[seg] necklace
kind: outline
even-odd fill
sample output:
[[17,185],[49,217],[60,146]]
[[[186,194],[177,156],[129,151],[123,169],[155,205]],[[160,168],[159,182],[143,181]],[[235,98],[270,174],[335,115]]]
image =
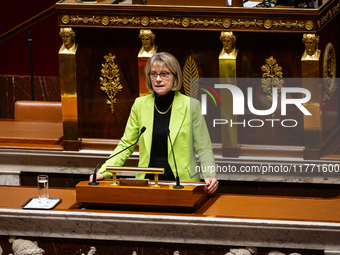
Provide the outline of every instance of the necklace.
[[156,102],[155,104],[155,108],[157,112],[164,115],[165,114],[169,111],[172,106],[173,102],[172,102],[168,109],[164,112],[159,111],[156,105]]

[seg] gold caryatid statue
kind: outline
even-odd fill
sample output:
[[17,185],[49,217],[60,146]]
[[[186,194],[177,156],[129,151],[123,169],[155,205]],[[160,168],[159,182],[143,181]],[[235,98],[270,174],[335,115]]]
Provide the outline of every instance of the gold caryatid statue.
[[320,82],[319,78],[321,73],[320,66],[320,58],[321,52],[318,48],[319,36],[315,34],[303,34],[302,42],[304,43],[305,49],[301,58],[301,67],[302,87],[310,92],[311,96],[310,100],[302,105],[312,114],[310,115],[303,115],[304,135],[304,147],[305,145],[304,157],[308,159],[315,156],[314,152],[320,149],[322,145],[322,138],[323,127],[322,122],[328,118],[327,115],[324,115],[325,112],[322,108],[322,92],[320,89]]
[[314,34],[304,34],[303,37],[302,42],[303,42],[305,46],[305,50],[302,57],[302,60],[318,60],[320,55],[320,51],[318,48],[319,38],[320,37]]
[[155,40],[156,36],[155,35],[151,30],[147,29],[141,29],[140,31],[139,38],[140,38],[142,43],[142,47],[140,50],[138,54],[138,57],[152,57],[157,51],[158,47],[156,46],[155,45]]
[[[236,86],[236,81],[237,73],[236,71],[238,50],[236,47],[236,36],[231,32],[221,32],[220,39],[223,44],[223,47],[221,51],[218,59],[219,63],[219,75],[221,84],[225,83],[232,84]],[[237,130],[237,125],[222,125],[221,127],[222,141],[222,145],[224,153],[229,156],[238,156],[239,154]],[[223,103],[223,112],[221,109],[221,119],[230,120],[237,123],[237,115],[233,115],[233,103],[232,94],[227,90],[220,89],[220,93],[221,99]]]
[[59,60],[60,82],[61,97],[63,118],[63,127],[64,133],[63,142],[65,150],[79,150],[78,123],[77,91],[77,78],[76,57],[78,45],[75,41],[76,32],[72,28],[68,27],[64,27],[60,29],[59,35],[61,36],[63,43],[59,50]]
[[236,36],[232,33],[234,32],[221,32],[220,40],[222,41],[223,45],[223,47],[220,53],[219,57],[220,59],[227,58],[233,58],[235,57],[237,53],[236,44]]
[[65,52],[63,53],[70,52],[75,52],[76,46],[75,40],[76,32],[71,28],[61,28],[60,31],[59,35],[60,35],[63,41],[63,44],[60,49],[60,52]]

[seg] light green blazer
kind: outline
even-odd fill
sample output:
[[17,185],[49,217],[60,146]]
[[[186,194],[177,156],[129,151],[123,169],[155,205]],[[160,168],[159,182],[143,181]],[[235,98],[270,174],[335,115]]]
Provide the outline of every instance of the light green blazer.
[[[169,128],[179,175],[181,182],[195,182],[200,181],[199,170],[202,169],[203,177],[215,177],[216,173],[214,172],[215,164],[211,141],[204,118],[201,114],[201,106],[199,101],[181,94],[179,91],[175,93],[171,114]],[[135,142],[143,126],[147,129],[141,136],[139,140],[139,167],[148,167],[150,159],[152,140],[154,117],[154,108],[155,96],[152,94],[146,96],[137,98],[133,104],[129,118],[127,122],[124,134],[119,143],[111,155],[117,153]],[[106,166],[122,166],[130,155],[133,153],[135,146],[132,147],[109,160],[100,168],[99,172],[104,174],[104,178],[111,178],[112,174],[106,171]],[[175,166],[171,149],[170,141],[168,139],[168,161],[175,177],[176,175]],[[198,155],[201,164],[201,168],[197,167],[197,161],[195,155],[195,150]],[[144,178],[146,174],[137,174],[136,178]]]

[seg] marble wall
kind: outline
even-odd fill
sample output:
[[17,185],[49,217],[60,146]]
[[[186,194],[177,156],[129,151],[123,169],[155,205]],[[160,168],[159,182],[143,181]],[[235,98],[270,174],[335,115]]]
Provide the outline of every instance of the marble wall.
[[[0,118],[14,118],[14,105],[15,101],[20,100],[32,100],[31,91],[31,81],[30,76],[14,76],[0,75]],[[52,77],[35,76],[34,81],[35,101],[61,101],[59,77]]]

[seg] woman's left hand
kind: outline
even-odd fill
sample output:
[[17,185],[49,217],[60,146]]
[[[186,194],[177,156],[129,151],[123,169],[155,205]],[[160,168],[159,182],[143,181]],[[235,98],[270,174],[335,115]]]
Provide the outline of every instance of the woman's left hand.
[[205,177],[205,181],[207,185],[206,187],[205,185],[206,192],[210,195],[212,195],[215,191],[216,193],[216,191],[218,187],[218,180],[215,178],[211,177],[207,177],[206,179]]

